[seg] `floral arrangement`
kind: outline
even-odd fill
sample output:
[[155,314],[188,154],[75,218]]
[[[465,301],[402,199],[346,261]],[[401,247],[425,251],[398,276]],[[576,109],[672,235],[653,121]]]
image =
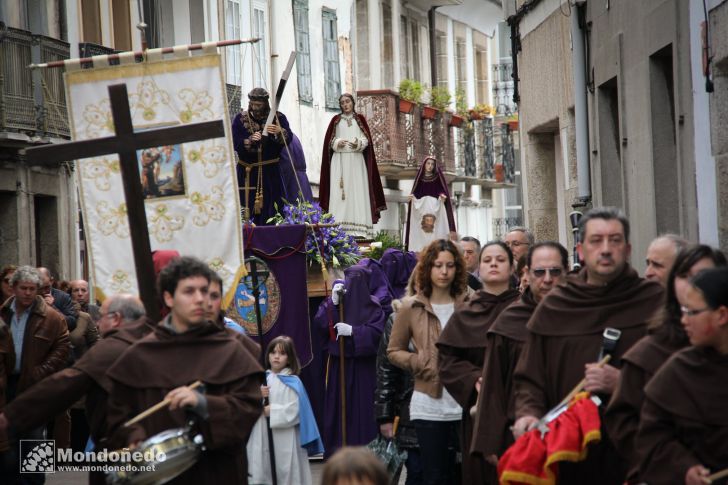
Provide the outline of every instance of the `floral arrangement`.
[[297,199],[296,203],[286,202],[281,211],[276,204],[276,215],[268,220],[276,225],[289,224],[320,224],[325,226],[308,231],[305,247],[307,258],[310,264],[316,262],[321,265],[331,265],[336,268],[352,266],[362,257],[358,245],[353,236],[349,235],[336,223],[332,214],[324,212],[318,202],[311,203]]

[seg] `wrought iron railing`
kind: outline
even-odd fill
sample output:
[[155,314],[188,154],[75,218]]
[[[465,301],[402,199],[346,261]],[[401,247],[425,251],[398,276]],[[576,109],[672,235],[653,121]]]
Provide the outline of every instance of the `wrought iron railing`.
[[[70,137],[69,131],[63,75],[63,71],[59,69],[44,69],[40,71],[41,93],[42,102],[38,120],[40,129],[50,135],[60,137]],[[40,50],[40,62],[44,63],[61,60],[68,59],[70,50],[69,44],[60,40],[44,36],[34,36]]]
[[493,231],[493,235],[495,239],[502,239],[512,228],[519,227],[523,227],[523,221],[521,217],[507,217],[503,218],[493,218],[492,221]]
[[501,63],[492,65],[493,75],[493,94],[497,115],[510,115],[517,112],[517,107],[513,101],[514,84],[513,77],[513,68],[511,60],[504,60]]
[[3,39],[0,43],[0,131],[8,131],[27,134],[33,136],[69,137],[65,96],[61,69],[49,69],[33,71],[27,67],[33,62],[49,62],[69,58],[69,44],[60,40],[0,25]]
[[515,183],[515,148],[514,131],[509,123],[502,123],[500,127],[500,145],[499,162],[503,165],[504,173],[504,181],[508,183]]
[[19,132],[26,131],[36,131],[37,125],[32,74],[27,67],[32,61],[32,53],[33,37],[29,32],[0,25],[4,37],[0,45],[0,131],[10,130]]
[[407,114],[399,112],[399,98],[393,91],[387,90],[357,91],[357,111],[366,117],[371,131],[377,161],[381,165],[403,168],[416,168],[426,156],[432,156],[436,158],[445,172],[455,173],[455,136],[449,124],[450,113],[438,113],[434,120],[423,119],[420,107],[416,105],[412,113]]

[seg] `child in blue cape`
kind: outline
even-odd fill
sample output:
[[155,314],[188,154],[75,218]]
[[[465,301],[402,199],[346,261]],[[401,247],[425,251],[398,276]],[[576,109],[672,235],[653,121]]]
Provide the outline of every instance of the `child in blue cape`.
[[307,394],[299,377],[300,367],[292,338],[280,335],[271,341],[266,352],[266,370],[267,385],[261,386],[263,397],[268,397],[269,403],[265,408],[264,413],[255,425],[247,444],[249,483],[257,485],[272,483],[270,465],[267,429],[265,420],[268,416],[273,433],[277,479],[278,485],[312,485],[312,479],[307,456],[323,453],[323,446],[310,403]]

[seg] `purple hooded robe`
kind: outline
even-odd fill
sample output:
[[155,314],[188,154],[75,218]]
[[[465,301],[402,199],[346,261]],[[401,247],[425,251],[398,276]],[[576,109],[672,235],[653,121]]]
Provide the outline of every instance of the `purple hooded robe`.
[[[376,356],[385,321],[385,315],[376,297],[371,296],[369,288],[371,272],[368,268],[356,265],[345,269],[344,322],[353,326],[352,336],[344,337],[344,355],[345,369],[347,446],[366,445],[377,435],[378,429],[374,414],[374,394],[376,387]],[[340,366],[340,354],[338,341],[329,339],[327,347],[328,354],[327,377],[323,431],[322,436],[325,449],[325,458],[331,456],[342,444]],[[331,298],[327,298],[320,306],[315,319],[316,328],[320,334],[328,338],[330,325],[339,322],[339,307],[333,305]]]

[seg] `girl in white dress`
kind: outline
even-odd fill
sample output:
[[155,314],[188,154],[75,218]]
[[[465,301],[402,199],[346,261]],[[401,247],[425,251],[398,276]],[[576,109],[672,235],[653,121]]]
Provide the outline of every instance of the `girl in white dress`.
[[277,479],[278,485],[312,485],[312,479],[307,455],[324,452],[308,398],[301,382],[297,375],[301,371],[292,338],[285,336],[278,336],[268,344],[266,364],[267,385],[261,386],[262,396],[269,399],[269,404],[265,406],[264,413],[255,425],[247,444],[249,483],[257,485],[267,485],[272,483],[266,419],[270,419],[270,423],[273,433]]

